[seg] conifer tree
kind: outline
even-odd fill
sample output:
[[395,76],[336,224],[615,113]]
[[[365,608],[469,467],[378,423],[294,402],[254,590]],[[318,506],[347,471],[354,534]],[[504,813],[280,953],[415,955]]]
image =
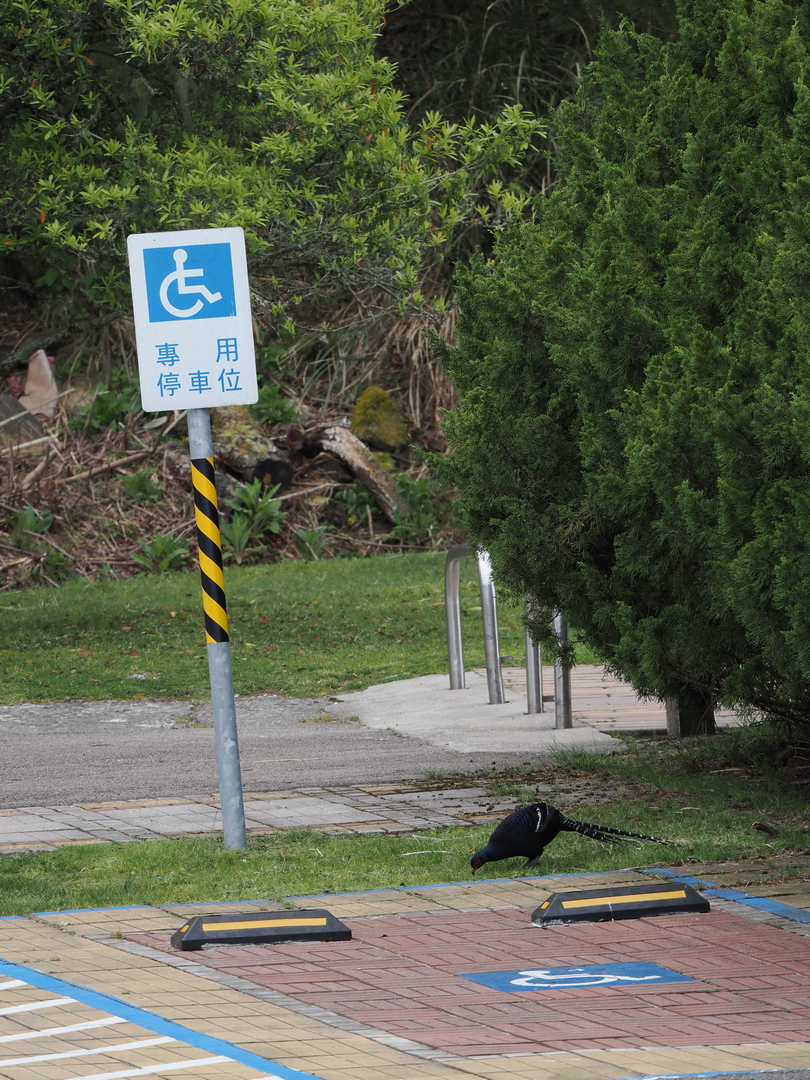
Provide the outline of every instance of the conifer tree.
[[711,730],[715,703],[738,704],[810,723],[810,395],[810,275],[808,190],[810,186],[809,3],[797,0],[680,0],[678,41],[663,42],[629,28],[605,32],[574,103],[563,112],[555,139],[561,147],[562,182],[528,225],[511,229],[492,260],[461,274],[460,345],[446,356],[461,397],[446,426],[453,456],[443,468],[459,485],[470,537],[491,553],[498,581],[537,603],[536,634],[550,640],[549,614],[560,607],[612,669],[646,695],[676,699],[691,730]]

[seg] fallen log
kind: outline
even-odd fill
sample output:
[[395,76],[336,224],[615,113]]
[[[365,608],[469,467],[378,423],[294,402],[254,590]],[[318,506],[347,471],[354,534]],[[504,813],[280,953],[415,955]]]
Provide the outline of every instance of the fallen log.
[[338,459],[375,497],[383,514],[391,524],[395,524],[395,513],[407,514],[407,507],[396,491],[396,478],[384,469],[375,456],[346,425],[332,425],[308,434],[305,440],[305,452],[323,451]]

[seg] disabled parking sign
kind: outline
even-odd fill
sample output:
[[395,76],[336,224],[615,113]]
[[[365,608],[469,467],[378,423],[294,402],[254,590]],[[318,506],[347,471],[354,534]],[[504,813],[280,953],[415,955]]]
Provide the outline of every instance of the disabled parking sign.
[[127,239],[143,411],[205,408],[257,402],[258,394],[244,235],[240,227],[129,235]]

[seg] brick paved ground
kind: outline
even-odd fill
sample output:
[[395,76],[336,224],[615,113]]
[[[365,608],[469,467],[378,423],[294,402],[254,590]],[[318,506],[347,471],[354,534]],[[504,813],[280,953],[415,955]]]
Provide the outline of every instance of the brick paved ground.
[[[451,825],[469,826],[501,818],[518,804],[516,797],[494,795],[478,785],[446,790],[422,790],[410,784],[303,789],[284,793],[244,793],[246,828],[249,833],[267,833],[285,829],[310,828],[333,832],[372,833],[402,833]],[[0,811],[0,852],[52,850],[63,844],[130,841],[219,832],[223,826],[217,798],[192,801],[165,799],[123,803],[85,804],[80,806],[28,807]],[[552,785],[534,784],[537,793],[553,792],[555,803],[562,808],[585,797],[594,802],[606,797],[599,782],[577,779]]]
[[[785,950],[785,932],[721,912],[538,928],[530,924],[531,909],[455,913],[416,912],[411,915],[349,919],[353,942],[203,949],[198,962],[432,1047],[465,1056],[659,1046],[672,1047],[802,1041],[810,1031],[810,940],[798,938]],[[459,977],[463,973],[579,966],[648,961],[691,977],[695,982],[504,993]],[[133,935],[130,940],[169,950],[167,934]]]
[[[762,1080],[810,1080],[810,921],[805,913],[736,893],[739,901],[711,895],[711,913],[541,928],[528,925],[531,912],[553,891],[651,882],[647,874],[629,871],[612,874],[497,880],[272,901],[41,913],[30,918],[0,919],[0,1076],[5,1080],[94,1080],[146,1075],[176,1080],[460,1080],[460,1074],[485,1080],[608,1080],[731,1073]],[[346,943],[218,948],[179,954],[167,942],[188,914],[299,907],[326,907],[351,926],[355,940]],[[606,987],[504,993],[459,977],[474,972],[650,961],[695,979],[642,989]]]

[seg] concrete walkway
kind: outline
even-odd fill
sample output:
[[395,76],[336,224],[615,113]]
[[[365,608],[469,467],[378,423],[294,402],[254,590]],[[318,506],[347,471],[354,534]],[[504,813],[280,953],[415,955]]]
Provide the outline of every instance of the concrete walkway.
[[[245,794],[246,827],[250,833],[309,828],[332,832],[379,833],[399,833],[451,825],[468,825],[502,816],[516,806],[516,799],[493,796],[480,786],[429,792],[405,785],[371,786],[328,789],[302,789],[294,792]],[[36,807],[0,811],[0,852],[50,850],[64,843],[119,842],[212,833],[223,830],[218,798],[202,800],[144,800],[139,802],[90,804],[78,806]]]
[[[508,700],[502,704],[489,704],[485,671],[479,669],[466,673],[466,690],[450,690],[447,675],[432,675],[373,686],[363,691],[338,697],[330,710],[341,719],[353,716],[369,728],[387,730],[426,741],[440,748],[464,751],[522,752],[533,758],[551,758],[560,751],[583,750],[592,753],[616,753],[624,747],[610,736],[620,732],[635,734],[666,731],[665,707],[657,702],[638,698],[631,687],[608,675],[598,665],[579,665],[571,672],[572,729],[556,730],[554,703],[546,703],[544,713],[527,714],[525,668],[505,668],[503,674]],[[725,710],[717,715],[718,727],[738,726],[742,720]],[[553,670],[545,667],[542,677],[547,694],[553,692]]]
[[[489,705],[484,671],[467,672],[467,690],[451,691],[446,675],[434,675],[375,686],[331,700],[326,707],[337,718],[358,720],[366,728],[384,730],[440,748],[467,752],[520,753],[533,762],[551,761],[559,751],[584,750],[593,753],[623,753],[625,745],[613,736],[618,732],[665,732],[664,708],[655,702],[640,701],[629,687],[614,680],[595,666],[580,666],[573,672],[574,727],[557,731],[552,703],[542,714],[527,715],[524,669],[504,669],[509,701],[501,705]],[[283,792],[245,792],[246,825],[251,833],[307,827],[336,831],[397,832],[456,824],[468,825],[502,816],[516,805],[516,800],[493,798],[473,780],[468,788],[426,792],[408,784],[305,787]],[[208,798],[89,802],[0,809],[0,852],[19,850],[47,850],[64,843],[114,842],[217,832],[222,828],[218,797],[214,791]],[[554,801],[563,806],[570,798],[598,798],[598,786],[579,781],[553,787]],[[322,725],[322,752],[328,755],[329,724]],[[741,722],[727,712],[718,718],[722,726]],[[546,686],[552,686],[552,671],[544,671]],[[250,699],[254,713],[262,699]]]

